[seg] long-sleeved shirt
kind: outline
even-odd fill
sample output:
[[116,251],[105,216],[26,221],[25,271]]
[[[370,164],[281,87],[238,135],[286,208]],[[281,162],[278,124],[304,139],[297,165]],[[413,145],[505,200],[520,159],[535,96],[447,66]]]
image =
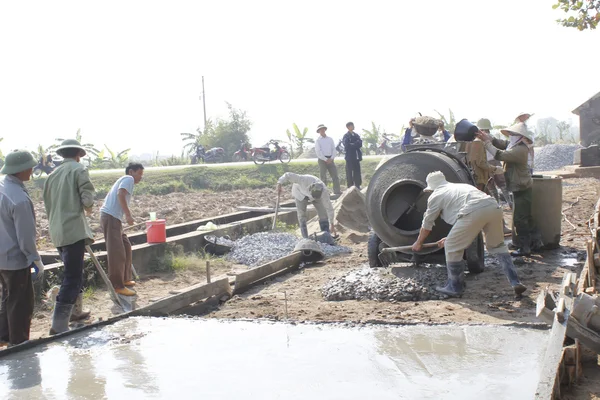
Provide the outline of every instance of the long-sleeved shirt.
[[362,140],[359,135],[354,132],[348,131],[343,137],[343,141],[345,152],[345,160],[357,160],[361,158],[361,154]]
[[[410,145],[411,144],[413,139],[412,134],[412,128],[406,128],[405,133],[402,144],[402,150],[406,152],[406,145]],[[447,130],[443,130],[443,134],[444,142],[448,142],[451,136],[449,132]]]
[[47,179],[44,186],[43,197],[49,221],[50,236],[54,246],[61,247],[73,244],[81,240],[86,240],[87,244],[93,243],[93,235],[84,213],[84,208],[91,208],[94,204],[95,189],[90,180],[88,171],[84,166],[73,159],[65,159],[64,163],[57,168]]
[[17,270],[24,269],[40,259],[36,246],[36,224],[33,204],[22,182],[14,176],[6,175],[0,182],[0,270]]
[[335,144],[332,138],[328,136],[322,137],[320,136],[316,141],[315,145],[315,149],[317,158],[325,161],[329,158],[334,159],[336,152]]
[[503,161],[504,163],[505,176],[508,190],[512,192],[517,192],[527,190],[533,186],[533,182],[528,164],[529,150],[528,146],[524,143],[520,143],[513,147],[508,149],[509,142],[504,140],[495,139],[485,142],[486,150],[494,154],[496,160]]
[[432,230],[436,219],[440,216],[447,223],[451,225],[455,224],[458,218],[462,217],[487,206],[492,205],[499,207],[495,199],[486,194],[475,187],[467,184],[447,183],[435,189],[428,199],[427,209],[423,217],[422,227],[427,230]]
[[[316,177],[311,175],[301,175],[290,172],[287,172],[279,178],[278,183],[281,184],[288,182],[292,182],[292,194],[295,199],[299,201],[320,202],[325,208],[330,223],[333,223],[335,214],[331,203],[329,191],[326,185],[324,185],[322,181]],[[321,183],[324,188],[322,195],[319,199],[314,199],[311,194],[310,187],[313,183]]]

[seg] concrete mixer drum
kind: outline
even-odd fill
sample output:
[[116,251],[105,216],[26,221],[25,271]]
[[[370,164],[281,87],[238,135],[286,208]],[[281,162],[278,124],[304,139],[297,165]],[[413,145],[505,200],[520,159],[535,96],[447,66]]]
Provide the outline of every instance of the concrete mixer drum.
[[[432,171],[442,171],[449,182],[475,184],[469,169],[461,159],[459,154],[449,152],[436,148],[418,148],[391,158],[377,169],[368,187],[366,200],[369,222],[373,229],[368,247],[369,262],[372,267],[382,266],[379,260],[378,255],[384,247],[395,247],[412,245],[417,240],[429,194],[422,191],[426,186],[425,177]],[[397,253],[396,260],[420,263],[445,263],[444,250],[435,249],[425,249],[417,254],[410,252]],[[484,258],[483,238],[481,234],[465,252],[465,258],[470,272],[474,273],[483,272]],[[446,237],[452,227],[438,217],[427,241],[432,242]]]

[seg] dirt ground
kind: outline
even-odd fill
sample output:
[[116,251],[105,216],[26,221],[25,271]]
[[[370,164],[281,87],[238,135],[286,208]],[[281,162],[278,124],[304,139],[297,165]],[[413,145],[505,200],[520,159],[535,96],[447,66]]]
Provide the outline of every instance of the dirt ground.
[[[480,274],[467,277],[467,289],[462,298],[416,302],[382,302],[369,300],[332,302],[324,301],[320,291],[324,284],[330,280],[362,267],[367,263],[366,243],[341,243],[353,249],[352,254],[335,257],[322,264],[305,268],[272,280],[234,297],[206,315],[211,318],[264,318],[297,320],[412,323],[478,323],[507,324],[516,322],[527,323],[539,323],[535,316],[536,298],[540,291],[547,287],[557,287],[566,271],[580,272],[583,265],[581,258],[590,232],[587,224],[600,194],[600,180],[591,179],[568,179],[563,181],[563,208],[566,219],[562,225],[561,248],[535,255],[516,265],[521,280],[528,288],[526,296],[517,300],[499,268],[489,268]],[[231,211],[238,205],[265,205],[273,190],[259,190],[230,192],[224,202],[222,193],[175,194],[167,196],[139,196],[132,207],[136,216],[143,216],[150,211],[156,211],[171,224]],[[204,281],[204,270],[198,268],[176,273],[158,274],[144,277],[136,288],[139,299],[136,306],[140,307],[173,291]],[[600,369],[595,364],[586,366],[584,382],[567,394],[569,399],[600,399]],[[93,309],[93,317],[87,323],[110,317],[112,304],[105,290],[97,290],[85,303],[85,307]],[[46,335],[50,324],[49,306],[45,305],[37,309],[32,326],[32,339]],[[224,263],[213,273],[233,275],[236,267]],[[287,295],[287,314],[284,300]]]

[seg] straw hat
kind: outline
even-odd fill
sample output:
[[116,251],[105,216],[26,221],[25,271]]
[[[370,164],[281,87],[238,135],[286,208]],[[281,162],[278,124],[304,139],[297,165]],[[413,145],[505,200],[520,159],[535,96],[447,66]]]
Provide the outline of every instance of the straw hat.
[[5,163],[0,172],[0,173],[8,175],[16,174],[27,170],[36,166],[37,164],[33,157],[31,153],[25,150],[15,150],[6,155]]
[[527,119],[528,119],[535,114],[531,113],[525,112],[520,112],[515,119],[515,121],[518,121],[520,117],[525,116],[527,116],[526,120]]
[[436,171],[428,174],[426,178],[427,187],[423,190],[426,191],[431,192],[438,188],[440,186],[447,183],[446,179],[444,175],[441,171]]
[[78,140],[72,139],[67,139],[63,141],[62,140],[61,146],[60,146],[56,149],[56,153],[62,156],[61,151],[67,149],[71,148],[75,148],[79,149],[83,152],[82,157],[86,155],[87,153],[84,147],[82,147]]
[[483,118],[482,118],[476,123],[477,127],[481,130],[492,130],[493,128],[489,119]]
[[520,122],[509,127],[501,130],[501,133],[508,136],[513,135],[520,135],[524,137],[533,142],[533,138],[531,134],[527,129],[526,125],[524,123]]
[[324,128],[326,132],[327,128],[328,129],[324,124],[320,124],[319,126],[318,124],[317,130],[316,130],[318,134],[319,132],[319,130]]

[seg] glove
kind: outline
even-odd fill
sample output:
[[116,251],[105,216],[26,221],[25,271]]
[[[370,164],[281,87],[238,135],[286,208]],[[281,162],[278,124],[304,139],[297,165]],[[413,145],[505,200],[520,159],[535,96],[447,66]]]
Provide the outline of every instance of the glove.
[[39,280],[44,274],[44,266],[41,260],[37,260],[31,265],[32,273],[32,279],[35,281]]
[[504,174],[504,171],[502,167],[501,166],[497,166],[495,170],[494,169],[494,174],[496,175],[500,175]]

